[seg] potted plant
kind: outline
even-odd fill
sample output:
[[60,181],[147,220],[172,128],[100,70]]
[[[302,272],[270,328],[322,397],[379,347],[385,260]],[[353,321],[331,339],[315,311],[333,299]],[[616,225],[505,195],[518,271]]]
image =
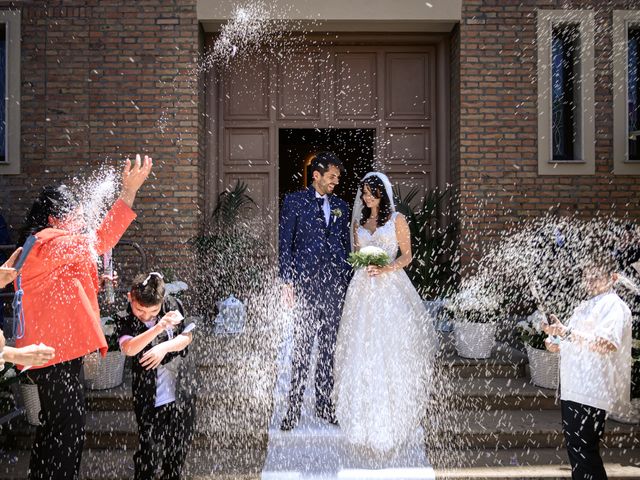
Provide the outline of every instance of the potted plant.
[[[20,406],[21,396],[19,383],[20,377],[17,372],[14,365],[9,364],[5,364],[5,369],[0,371],[0,425],[9,421],[16,416],[22,413]],[[38,422],[38,414],[40,409],[38,400],[37,408],[33,413],[36,415],[31,414],[31,418]],[[36,399],[38,399],[37,390],[35,390]]]
[[482,294],[483,290],[476,285],[468,285],[453,296],[449,301],[446,308],[453,319],[455,347],[459,357],[481,359],[490,357],[495,343],[495,335],[497,324],[496,319],[500,303],[490,295]]
[[[413,258],[412,262],[407,269],[408,274],[421,297],[426,300],[441,299],[451,293],[457,280],[457,269],[455,263],[455,249],[456,223],[446,219],[450,216],[449,208],[450,190],[441,191],[435,188],[423,192],[417,188],[413,188],[403,195],[401,191],[396,187],[394,193],[397,209],[401,213],[406,217],[410,230]],[[422,202],[414,208],[415,201],[420,193],[424,194]]]
[[256,203],[247,194],[247,185],[238,181],[235,186],[221,193],[216,207],[199,235],[189,239],[196,261],[195,278],[193,282],[196,291],[194,305],[196,312],[209,320],[212,330],[217,312],[211,308],[231,296],[240,299],[244,303],[267,285],[269,278],[269,270],[275,257],[265,229],[265,224],[258,218],[251,218],[250,211]]
[[529,361],[530,374],[532,383],[543,388],[557,389],[559,380],[559,354],[548,351],[545,346],[545,340],[548,336],[541,330],[541,324],[545,319],[545,315],[538,310],[524,320],[517,323],[516,327],[521,339],[524,344]]
[[108,349],[106,356],[102,357],[98,351],[85,356],[83,365],[84,371],[85,385],[88,389],[95,390],[102,390],[112,388],[120,385],[123,381],[124,366],[126,357],[120,350],[119,342],[115,330],[115,325],[112,317],[103,317],[101,320],[102,327],[107,341]]

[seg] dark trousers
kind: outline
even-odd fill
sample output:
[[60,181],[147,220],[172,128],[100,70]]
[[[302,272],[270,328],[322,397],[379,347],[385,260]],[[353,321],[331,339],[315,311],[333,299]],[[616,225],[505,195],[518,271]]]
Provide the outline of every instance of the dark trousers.
[[575,402],[562,400],[561,403],[563,430],[569,458],[572,468],[572,480],[606,480],[607,477],[599,451],[599,444],[604,432],[606,411]]
[[334,385],[333,368],[338,329],[346,290],[344,286],[334,284],[314,291],[311,287],[300,286],[296,289],[301,309],[301,313],[294,327],[294,345],[292,355],[292,376],[289,397],[289,407],[298,412],[300,411],[309,370],[313,344],[316,336],[318,340],[318,355],[315,374],[315,380],[316,410],[320,413],[328,413],[332,411],[331,394]]
[[82,453],[85,437],[85,418],[86,410],[83,386],[80,381],[82,359],[76,359],[48,367],[29,371],[27,375],[37,384],[41,408],[39,416],[41,425],[37,427],[31,454],[28,477],[31,480],[73,480],[78,478]]
[[184,402],[179,405],[174,402],[158,407],[147,407],[137,416],[139,437],[139,445],[134,457],[135,480],[153,480],[158,466],[162,467],[162,480],[177,480],[181,478],[182,470],[191,441],[194,412],[192,402]]

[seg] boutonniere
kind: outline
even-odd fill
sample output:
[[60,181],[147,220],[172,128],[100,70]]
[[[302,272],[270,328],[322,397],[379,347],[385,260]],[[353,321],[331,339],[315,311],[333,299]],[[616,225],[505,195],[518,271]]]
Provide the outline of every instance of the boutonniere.
[[343,214],[341,209],[340,208],[336,208],[332,210],[331,209],[331,213],[335,220],[341,217],[342,215]]

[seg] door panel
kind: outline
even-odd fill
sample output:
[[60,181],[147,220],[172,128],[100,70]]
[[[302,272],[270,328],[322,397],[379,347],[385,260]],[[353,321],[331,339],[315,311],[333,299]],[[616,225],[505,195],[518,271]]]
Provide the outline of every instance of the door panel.
[[224,104],[224,120],[232,120],[252,121],[259,120],[268,120],[270,116],[269,99],[270,77],[269,64],[267,58],[256,58],[252,56],[239,59],[227,67],[223,73],[224,77],[224,91],[222,97]]
[[225,131],[225,137],[223,158],[224,166],[231,168],[237,168],[263,166],[270,165],[271,162],[269,150],[269,128],[227,128]]
[[413,120],[418,121],[431,119],[431,103],[429,83],[431,80],[433,59],[429,53],[393,53],[386,54],[386,119],[391,120]]
[[[308,129],[333,128],[376,129],[376,162],[404,192],[415,185],[421,188],[446,187],[437,183],[438,179],[448,179],[448,174],[441,175],[443,154],[437,148],[448,149],[448,145],[436,145],[436,132],[442,129],[437,122],[448,121],[446,112],[435,112],[444,102],[436,102],[436,92],[447,91],[436,83],[436,50],[433,44],[389,45],[366,45],[357,43],[352,46],[311,44],[308,50],[285,53],[272,52],[261,57],[240,61],[235,68],[229,68],[210,83],[218,82],[221,108],[207,110],[212,117],[209,124],[216,126],[220,159],[212,156],[221,188],[232,186],[238,179],[249,184],[249,194],[258,205],[252,214],[261,215],[272,228],[272,239],[277,238],[278,161],[278,129],[304,128]],[[448,64],[440,60],[438,65]]]
[[278,120],[320,120],[321,114],[321,89],[323,82],[324,69],[322,69],[323,58],[319,52],[308,53],[302,52],[291,55],[285,62],[278,63]]
[[377,73],[377,53],[357,53],[337,52],[334,58],[334,69],[335,75],[333,92],[335,115],[336,120],[367,119],[376,119],[378,114]]

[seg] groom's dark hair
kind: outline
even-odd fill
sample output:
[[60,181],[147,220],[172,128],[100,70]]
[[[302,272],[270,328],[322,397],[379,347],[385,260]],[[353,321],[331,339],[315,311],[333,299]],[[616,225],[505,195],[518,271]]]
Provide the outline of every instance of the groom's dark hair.
[[314,171],[318,171],[323,176],[328,170],[331,165],[339,169],[340,173],[344,174],[345,170],[344,166],[342,162],[337,156],[336,154],[330,151],[323,151],[316,154],[310,165],[310,175],[312,176]]

